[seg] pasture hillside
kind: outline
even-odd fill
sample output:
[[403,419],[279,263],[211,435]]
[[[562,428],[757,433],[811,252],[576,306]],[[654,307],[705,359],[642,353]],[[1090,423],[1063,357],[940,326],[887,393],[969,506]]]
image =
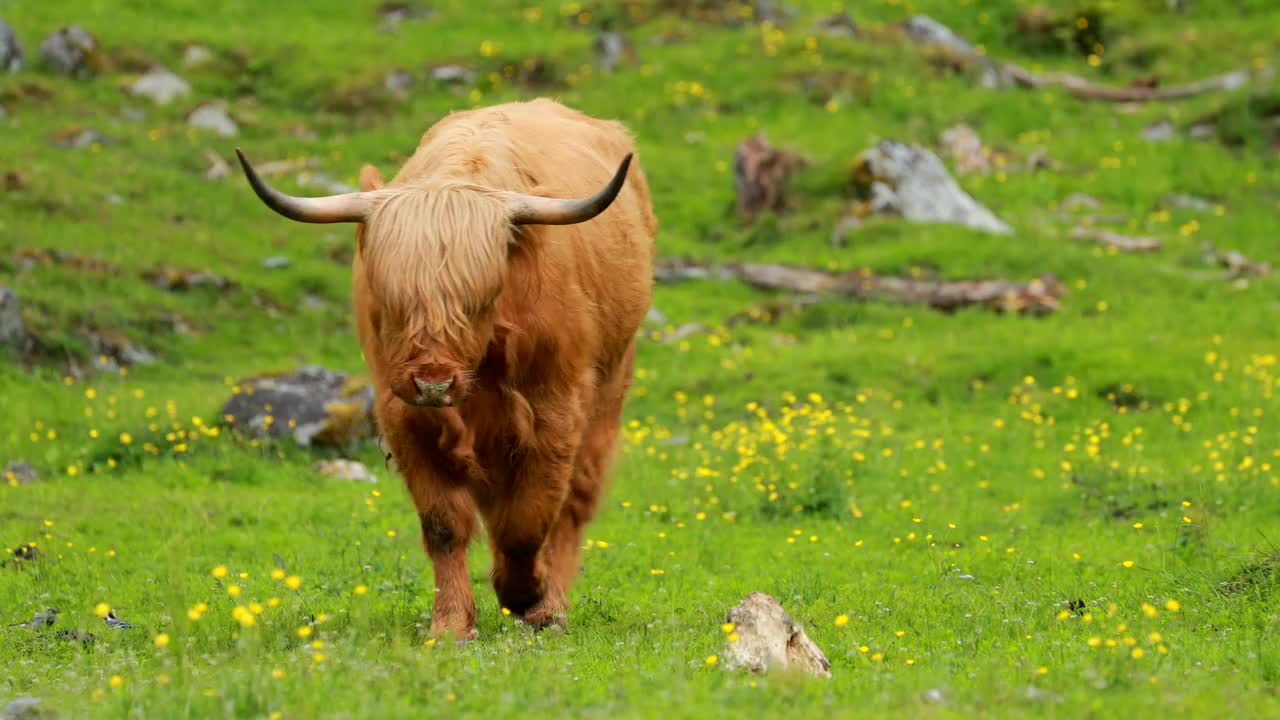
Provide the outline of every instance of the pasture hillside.
[[[1127,713],[1260,717],[1280,715],[1280,282],[1280,79],[1280,6],[1270,0],[893,0],[834,4],[828,0],[419,1],[81,0],[0,3],[0,61],[12,27],[26,59],[0,80],[0,636],[0,708],[23,696],[64,717],[785,717],[1120,716]],[[233,163],[238,145],[285,191],[321,195],[355,185],[362,162],[392,176],[428,126],[452,110],[543,96],[626,123],[636,138],[659,218],[662,272],[644,334],[611,489],[587,538],[566,632],[534,632],[503,615],[488,586],[488,548],[471,550],[481,638],[461,648],[428,640],[432,581],[411,502],[376,442],[312,447],[258,437],[222,409],[256,375],[314,365],[346,374],[354,392],[364,369],[348,311],[353,228],[291,223],[262,208]],[[1005,234],[877,212],[863,153],[889,140],[933,151],[962,188],[1012,229]],[[727,671],[725,613],[751,590],[775,596],[828,655],[829,680]],[[735,149],[759,132],[786,161],[785,204],[744,220],[735,209]],[[744,282],[739,262],[792,267],[876,283],[872,297],[818,296]],[[983,280],[1016,282],[1024,295],[944,308],[919,300],[942,283]],[[378,479],[372,484],[321,476],[318,461],[360,460]],[[77,56],[79,33],[61,33],[63,72],[41,47],[48,36],[81,25],[96,45]],[[60,611],[51,628],[10,627],[49,607]],[[951,45],[920,15],[954,31]],[[108,610],[134,627],[108,626]]]

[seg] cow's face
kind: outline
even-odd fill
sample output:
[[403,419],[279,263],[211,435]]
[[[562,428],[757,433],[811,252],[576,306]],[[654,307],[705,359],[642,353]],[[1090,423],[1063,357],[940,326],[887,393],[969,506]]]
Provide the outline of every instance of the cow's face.
[[388,384],[392,393],[402,401],[410,405],[427,408],[453,407],[465,401],[474,389],[475,377],[493,334],[495,312],[491,305],[468,314],[466,329],[459,335],[450,339],[430,331],[413,329],[414,322],[394,321],[381,323],[377,329],[382,347],[388,350]]

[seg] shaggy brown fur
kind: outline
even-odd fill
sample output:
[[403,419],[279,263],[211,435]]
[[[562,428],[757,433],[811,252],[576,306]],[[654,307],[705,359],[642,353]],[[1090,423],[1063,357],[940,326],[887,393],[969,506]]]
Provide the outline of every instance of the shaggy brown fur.
[[[368,223],[358,225],[353,295],[358,335],[376,387],[378,423],[417,507],[437,586],[432,633],[474,636],[475,606],[467,573],[466,550],[482,515],[494,554],[492,581],[502,606],[534,625],[564,624],[570,582],[576,574],[582,529],[596,509],[616,440],[624,397],[631,383],[637,332],[650,302],[657,224],[643,171],[634,163],[621,193],[605,213],[583,224],[557,226],[509,226],[493,190],[567,198],[589,196],[605,185],[634,143],[620,124],[594,119],[546,99],[450,114],[425,133],[416,152],[386,186],[370,165],[361,170],[362,189],[381,191]],[[465,401],[446,408],[417,408],[402,399],[416,396],[413,377],[449,378]]]

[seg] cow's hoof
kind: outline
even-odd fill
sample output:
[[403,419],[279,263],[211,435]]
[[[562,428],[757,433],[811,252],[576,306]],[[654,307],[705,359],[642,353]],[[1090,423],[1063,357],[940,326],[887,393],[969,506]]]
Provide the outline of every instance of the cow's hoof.
[[567,611],[561,607],[557,607],[548,602],[543,601],[523,615],[521,619],[524,623],[533,627],[538,630],[553,628],[567,632]]
[[433,623],[430,633],[430,641],[441,643],[452,641],[458,646],[463,646],[478,638],[478,630],[473,626],[460,630],[453,627],[442,625],[438,626]]

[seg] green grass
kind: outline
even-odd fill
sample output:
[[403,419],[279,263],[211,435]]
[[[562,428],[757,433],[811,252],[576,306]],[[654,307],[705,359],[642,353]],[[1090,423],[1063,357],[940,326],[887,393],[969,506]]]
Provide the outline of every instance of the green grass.
[[[23,459],[41,468],[43,483],[0,489],[0,548],[36,543],[39,558],[0,566],[0,621],[17,622],[50,605],[62,611],[56,629],[87,629],[100,639],[91,649],[19,628],[0,628],[0,703],[30,693],[69,717],[401,717],[449,714],[624,716],[1112,716],[1127,713],[1263,716],[1280,712],[1280,600],[1276,560],[1280,518],[1276,276],[1236,286],[1200,260],[1202,242],[1280,265],[1274,240],[1280,169],[1260,108],[1280,90],[1275,80],[1230,93],[1131,109],[1073,99],[1059,91],[991,91],[931,67],[919,49],[892,39],[886,28],[916,12],[930,13],[994,56],[1119,84],[1153,73],[1169,84],[1280,58],[1280,14],[1270,3],[1203,0],[1182,16],[1158,2],[1114,2],[1105,10],[1106,46],[1099,68],[1072,54],[1025,54],[1009,32],[1021,2],[880,2],[853,10],[866,37],[830,40],[810,30],[832,3],[794,1],[801,14],[777,31],[654,18],[628,27],[644,65],[590,73],[592,30],[573,27],[569,3],[437,2],[433,18],[380,34],[374,4],[324,0],[286,9],[245,2],[0,3],[33,57],[42,36],[71,21],[88,26],[118,63],[99,78],[72,81],[33,70],[0,78],[0,172],[17,171],[26,188],[0,194],[0,284],[16,290],[45,355],[33,369],[0,360],[0,461]],[[534,633],[502,616],[487,585],[487,548],[471,552],[481,639],[463,648],[425,645],[432,585],[410,500],[373,445],[353,453],[381,476],[375,487],[325,480],[310,469],[326,453],[263,445],[209,429],[236,379],[302,363],[362,371],[348,309],[350,228],[293,225],[264,210],[240,177],[207,181],[205,153],[241,146],[257,161],[312,156],[320,171],[352,185],[363,161],[392,174],[426,128],[449,110],[544,94],[628,124],[636,136],[661,223],[660,254],[708,260],[747,259],[899,274],[921,268],[952,278],[1056,274],[1071,291],[1046,318],[829,301],[768,323],[725,324],[770,297],[736,284],[700,282],[658,287],[654,302],[673,326],[696,321],[712,328],[675,344],[643,339],[625,440],[573,594],[568,633]],[[850,174],[856,154],[885,137],[936,147],[942,130],[962,121],[1014,157],[1003,175],[961,177],[964,186],[1018,230],[1011,238],[877,219],[833,249],[829,230],[851,199]],[[774,594],[832,659],[831,680],[736,675],[706,661],[724,652],[723,614],[753,589]],[[811,160],[791,184],[796,210],[755,230],[737,229],[729,164],[735,144],[757,128]],[[1080,191],[1130,219],[1121,230],[1160,238],[1156,255],[1111,255],[1069,238],[1073,221],[1055,208]],[[117,331],[157,354],[158,363],[64,382],[61,357],[85,357],[84,326]],[[164,108],[126,95],[122,47],[179,71],[194,93]],[[210,270],[236,281],[235,289],[166,293],[139,278],[158,263]],[[1140,129],[1163,118],[1181,128],[1225,107],[1230,143],[1184,138],[1148,144]],[[187,130],[185,113],[209,98],[227,99],[243,130],[233,141]],[[20,263],[18,252],[34,248],[67,250],[113,262],[119,274]],[[551,63],[557,84],[535,90],[488,76],[503,64],[536,55]],[[475,66],[478,87],[436,87],[424,69],[448,61]],[[54,147],[51,133],[92,126],[112,142],[78,151]],[[831,105],[801,89],[800,75],[847,72]],[[381,78],[397,67],[421,78],[408,100],[385,95]],[[1211,198],[1215,211],[1159,210],[1173,191]],[[214,50],[214,65],[188,71],[179,60],[188,41]],[[114,632],[94,615],[101,602],[141,628]],[[1027,173],[1021,160],[1042,146],[1058,166]],[[253,627],[240,627],[233,608],[264,605]],[[296,591],[270,575],[279,561],[302,582]],[[688,24],[689,39],[661,47],[652,40]],[[261,268],[269,255],[289,255],[288,270]],[[305,641],[296,630],[325,615]],[[281,188],[310,193],[285,175]]]

